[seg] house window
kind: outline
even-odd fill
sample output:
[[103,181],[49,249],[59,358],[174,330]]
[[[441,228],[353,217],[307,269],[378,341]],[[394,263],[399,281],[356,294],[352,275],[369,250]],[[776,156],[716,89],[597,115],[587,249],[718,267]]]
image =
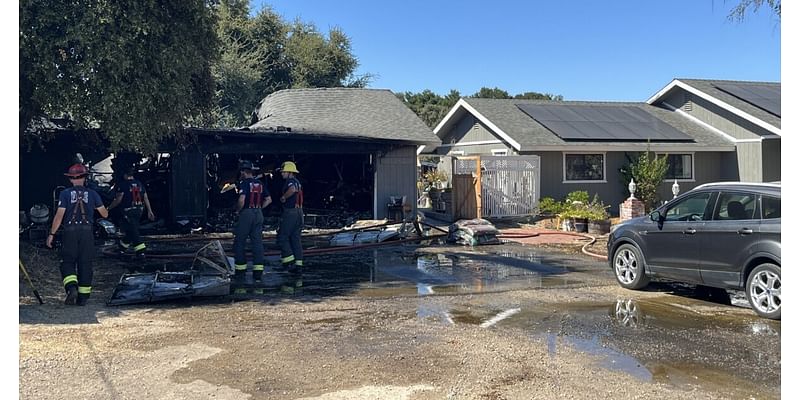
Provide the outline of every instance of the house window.
[[564,153],[564,182],[605,182],[605,153]]
[[506,149],[492,149],[491,152],[493,156],[507,156],[508,154],[508,150]]
[[665,177],[665,181],[672,181],[676,180],[683,181],[694,181],[693,170],[693,158],[694,154],[688,153],[690,154],[667,154],[667,163],[668,165]]

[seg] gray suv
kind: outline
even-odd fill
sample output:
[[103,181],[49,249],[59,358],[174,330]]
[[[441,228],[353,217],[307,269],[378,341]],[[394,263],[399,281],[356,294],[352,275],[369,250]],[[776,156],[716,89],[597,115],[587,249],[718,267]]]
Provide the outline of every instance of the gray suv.
[[747,299],[756,313],[764,318],[781,319],[781,220],[780,213],[781,191],[780,183],[747,183],[725,182],[701,185],[658,208],[647,216],[631,219],[613,227],[608,242],[609,263],[619,284],[627,289],[640,289],[646,287],[651,277],[725,289],[745,290]]

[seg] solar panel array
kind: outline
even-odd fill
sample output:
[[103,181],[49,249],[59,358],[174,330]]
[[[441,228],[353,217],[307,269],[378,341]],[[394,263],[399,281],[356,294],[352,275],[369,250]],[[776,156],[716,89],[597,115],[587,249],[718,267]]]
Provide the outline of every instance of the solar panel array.
[[776,116],[781,117],[781,84],[741,83],[727,82],[725,83],[713,83],[715,87]]
[[639,107],[618,105],[584,105],[562,104],[515,104],[518,108],[564,140],[621,141],[675,141],[692,142],[692,138]]

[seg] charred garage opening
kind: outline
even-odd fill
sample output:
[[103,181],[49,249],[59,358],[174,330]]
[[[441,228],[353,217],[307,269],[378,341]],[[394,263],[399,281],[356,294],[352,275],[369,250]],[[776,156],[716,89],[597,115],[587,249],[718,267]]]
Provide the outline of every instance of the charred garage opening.
[[[220,230],[233,225],[232,210],[236,196],[232,189],[238,178],[238,162],[244,159],[252,161],[272,194],[277,196],[282,186],[280,175],[274,171],[285,161],[295,161],[300,172],[299,178],[304,188],[304,206],[308,224],[320,227],[339,227],[359,219],[395,219],[412,215],[416,208],[417,186],[417,147],[424,145],[439,145],[440,141],[426,125],[389,90],[346,88],[323,88],[319,89],[289,89],[276,92],[263,99],[253,117],[253,124],[245,128],[185,128],[189,142],[160,144],[158,154],[145,157],[131,153],[109,153],[101,142],[82,146],[53,146],[59,140],[75,144],[66,137],[80,133],[62,131],[49,146],[49,153],[20,149],[22,171],[41,168],[43,161],[50,162],[48,169],[39,171],[53,180],[29,198],[22,196],[23,203],[50,202],[52,186],[66,184],[57,172],[67,166],[76,152],[84,151],[97,176],[102,178],[104,187],[111,187],[117,165],[138,164],[137,177],[146,185],[156,215],[169,227]],[[280,215],[279,204],[267,208],[267,215]]]

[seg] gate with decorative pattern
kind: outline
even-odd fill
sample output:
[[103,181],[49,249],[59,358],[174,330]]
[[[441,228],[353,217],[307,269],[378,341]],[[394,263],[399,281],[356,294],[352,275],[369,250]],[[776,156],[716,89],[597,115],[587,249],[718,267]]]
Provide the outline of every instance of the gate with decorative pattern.
[[[538,205],[540,178],[540,156],[468,156],[466,157],[454,157],[453,161],[454,195],[454,214],[456,218],[505,217],[530,215],[535,213]],[[475,207],[458,207],[459,197],[471,200],[470,189],[473,193],[480,192]],[[458,180],[460,188],[455,186]],[[463,186],[469,186],[471,181],[472,188]],[[466,176],[473,178],[465,180]],[[479,170],[476,165],[481,165]]]

